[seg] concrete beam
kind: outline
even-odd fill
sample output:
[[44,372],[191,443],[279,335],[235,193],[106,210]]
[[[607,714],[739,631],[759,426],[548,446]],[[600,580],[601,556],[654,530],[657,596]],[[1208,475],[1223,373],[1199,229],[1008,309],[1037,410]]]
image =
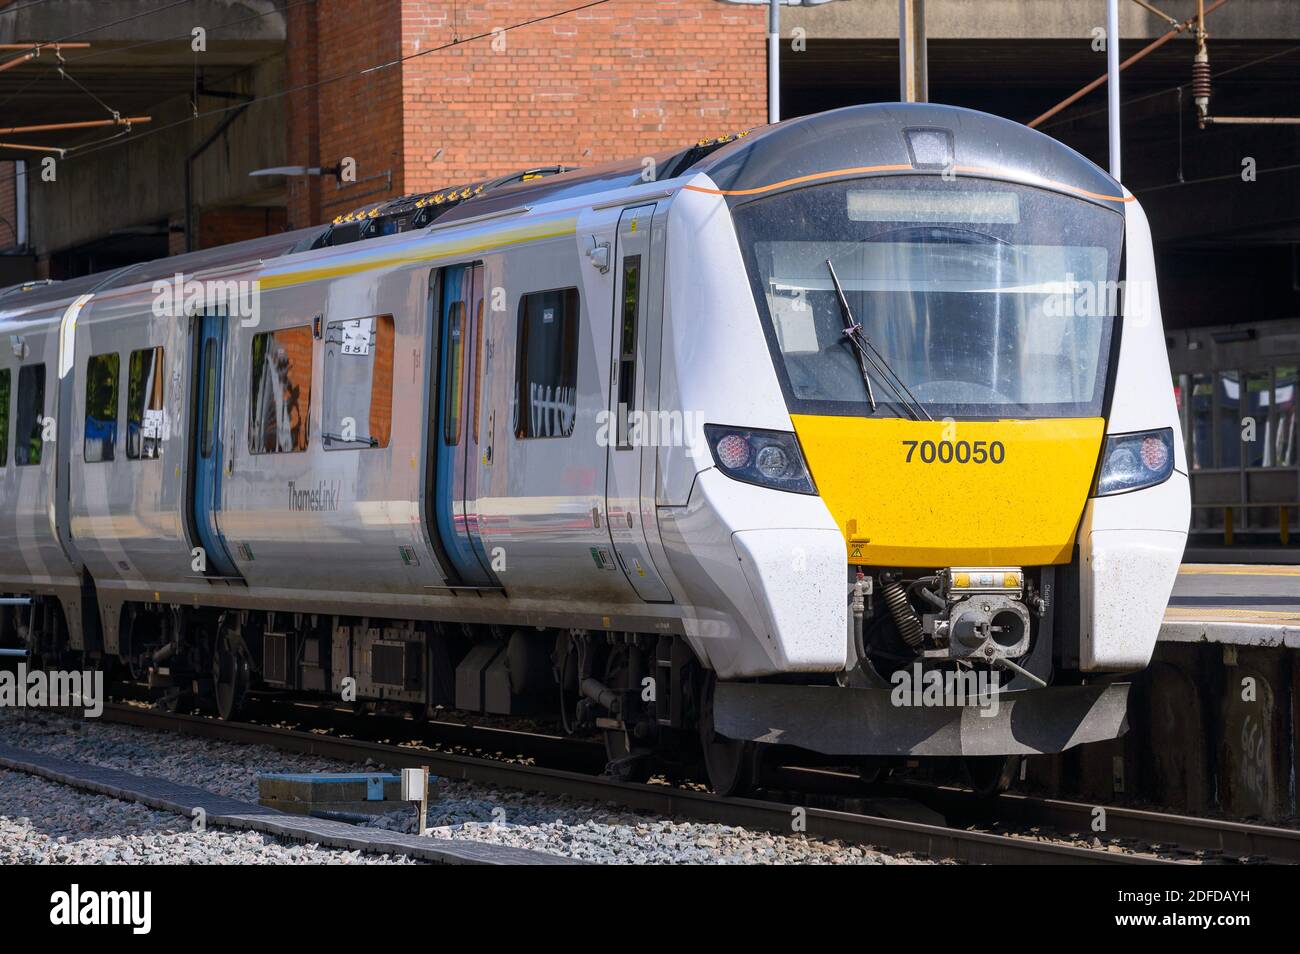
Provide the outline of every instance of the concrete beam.
[[0,8],[0,42],[48,41],[78,34],[76,40],[93,42],[95,47],[182,36],[198,25],[212,32],[220,26],[222,42],[284,43],[285,37],[285,17],[272,0],[198,0],[184,5],[162,6],[155,0],[62,0],[52,4],[20,5],[12,13]]
[[[1106,7],[1103,0],[928,0],[926,30],[929,39],[1077,39],[1090,42],[1092,29],[1105,26]],[[841,0],[816,6],[784,8],[781,31],[787,36],[796,28],[805,29],[808,39],[898,39],[898,0]],[[1212,39],[1300,39],[1300,5],[1293,0],[1235,0],[1209,16],[1207,24]],[[1120,8],[1120,30],[1124,40],[1153,39],[1168,31],[1168,22],[1127,0]],[[1180,20],[1193,16],[1196,8],[1189,0],[1152,0],[1159,9]]]
[[[32,242],[43,255],[103,237],[114,229],[184,218],[184,180],[187,157],[215,129],[221,115],[198,123],[182,122],[191,114],[186,97],[170,99],[155,111],[154,128],[161,130],[93,152],[72,155],[56,164],[57,179],[53,182],[42,181],[38,164],[30,166]],[[194,209],[254,204],[264,196],[270,180],[249,178],[248,171],[285,164],[284,97],[276,97],[251,105],[192,165]],[[240,75],[223,80],[220,88],[264,95],[283,89],[287,83],[283,57],[275,57]],[[201,107],[209,110],[225,103],[205,98]]]

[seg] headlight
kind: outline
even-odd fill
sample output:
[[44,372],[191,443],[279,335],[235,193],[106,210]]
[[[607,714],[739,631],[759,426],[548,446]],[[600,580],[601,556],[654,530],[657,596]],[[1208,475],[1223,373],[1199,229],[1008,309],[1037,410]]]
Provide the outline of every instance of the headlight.
[[808,494],[817,493],[805,464],[797,439],[793,433],[763,430],[743,429],[706,424],[704,430],[715,461],[720,470],[734,479],[766,487]]
[[1105,496],[1154,486],[1168,479],[1173,469],[1174,454],[1172,429],[1165,428],[1159,430],[1109,436],[1106,441],[1096,495]]

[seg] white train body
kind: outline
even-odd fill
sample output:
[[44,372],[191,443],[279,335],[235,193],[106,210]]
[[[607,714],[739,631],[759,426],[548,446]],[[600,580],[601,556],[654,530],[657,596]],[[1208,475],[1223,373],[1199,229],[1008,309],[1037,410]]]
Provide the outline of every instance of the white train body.
[[[332,691],[351,673],[371,698],[488,709],[492,668],[506,665],[514,696],[526,694],[527,643],[544,646],[562,684],[575,640],[625,644],[660,666],[711,673],[713,719],[724,736],[858,754],[979,754],[1048,751],[1122,731],[1123,696],[1107,677],[1148,663],[1185,543],[1190,496],[1158,305],[1150,231],[1137,201],[1096,167],[1051,139],[997,118],[948,107],[877,105],[795,120],[669,158],[649,177],[641,162],[450,195],[456,207],[414,228],[445,196],[406,203],[403,232],[342,242],[352,221],[0,295],[0,387],[8,447],[0,464],[0,592],[34,597],[6,630],[47,661],[72,652],[152,670],[155,685],[186,671],[202,695],[208,659],[225,659],[266,685]],[[953,725],[970,716],[948,706],[940,717],[880,703],[911,654],[919,665],[996,670],[1021,715],[983,743]],[[1127,286],[1114,310],[1063,317],[1050,310],[1089,283]],[[184,283],[237,283],[224,309],[186,298]],[[436,698],[432,687],[451,672],[479,688]],[[890,583],[912,588],[902,618],[885,609]],[[694,699],[658,724],[681,728],[698,716]],[[964,296],[977,303],[980,325],[954,327]],[[909,609],[924,632],[916,646],[898,642]],[[983,598],[994,617],[961,621]],[[392,677],[393,646],[406,668]]]

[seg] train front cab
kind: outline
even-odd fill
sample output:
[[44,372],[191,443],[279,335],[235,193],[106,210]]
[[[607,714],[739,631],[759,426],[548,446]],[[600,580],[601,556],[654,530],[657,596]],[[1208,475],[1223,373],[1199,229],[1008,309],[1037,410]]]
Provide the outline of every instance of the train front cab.
[[[1169,377],[1148,226],[1139,205],[1118,184],[1072,153],[1090,171],[1089,188],[986,169],[956,177],[927,171],[845,176],[854,169],[803,177],[797,188],[752,189],[731,208],[739,245],[791,422],[789,434],[713,426],[707,436],[717,470],[737,480],[819,497],[838,531],[849,635],[845,670],[833,679],[724,681],[715,695],[714,726],[730,738],[790,744],[831,754],[971,756],[1054,752],[1124,732],[1128,687],[1116,675],[1144,668],[1150,658],[1185,544],[1190,509],[1186,462]],[[791,569],[791,530],[779,535],[747,524],[734,534],[737,557],[760,604],[777,671],[823,669],[832,656],[811,665],[789,664],[798,646],[828,645],[807,609],[824,603],[824,588]],[[829,564],[821,523],[809,526],[803,566]],[[977,687],[974,698],[952,697],[953,686]],[[925,692],[942,673],[939,696]]]

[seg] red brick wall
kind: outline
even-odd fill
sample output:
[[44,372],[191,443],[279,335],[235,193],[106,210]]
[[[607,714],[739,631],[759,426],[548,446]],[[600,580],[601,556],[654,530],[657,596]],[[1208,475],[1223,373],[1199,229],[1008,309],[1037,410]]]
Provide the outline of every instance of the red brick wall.
[[289,222],[295,228],[327,220],[357,207],[399,196],[403,191],[402,148],[402,78],[400,65],[358,76],[358,71],[399,58],[402,0],[332,0],[294,7],[289,13],[288,58],[290,88],[312,83],[321,84],[290,97],[288,161],[293,165],[333,166],[346,156],[356,161],[356,181],[338,189],[334,177],[290,180]]
[[406,192],[425,191],[551,163],[587,166],[613,159],[636,157],[682,147],[699,139],[750,128],[766,121],[766,8],[700,0],[618,0],[504,33],[505,51],[494,50],[491,37],[467,38],[571,8],[582,0],[331,0],[289,10],[289,85],[296,87],[461,40],[459,45],[418,56],[386,70],[342,79],[289,97],[290,163],[330,166],[346,155],[357,159],[357,180],[393,171],[392,187],[382,177],[337,189],[332,178],[290,180],[289,222],[297,228]]
[[[647,155],[766,122],[766,9],[706,0],[612,0],[607,4],[505,32],[505,51],[496,51],[489,37],[409,60],[403,71],[406,186],[414,192],[551,163],[590,165],[607,160]],[[402,7],[402,51],[404,55],[570,8],[580,0],[404,0]]]
[[286,218],[285,209],[276,207],[236,207],[201,212],[199,216],[199,240],[196,248],[204,249],[268,235],[274,235],[284,230]]

